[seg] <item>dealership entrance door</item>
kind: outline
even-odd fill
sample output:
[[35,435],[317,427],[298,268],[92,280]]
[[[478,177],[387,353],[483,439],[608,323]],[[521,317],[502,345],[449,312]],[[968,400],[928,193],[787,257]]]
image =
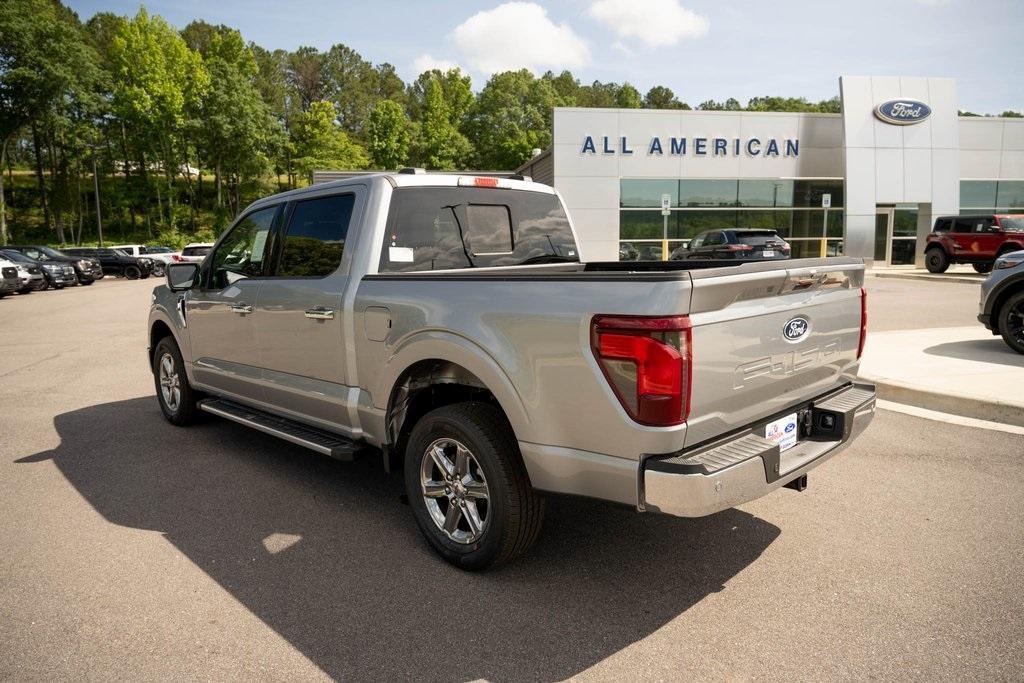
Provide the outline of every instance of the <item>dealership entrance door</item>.
[[918,209],[917,205],[897,205],[893,206],[876,206],[876,219],[874,249],[874,267],[895,267],[899,266],[910,267],[914,265],[917,242],[917,221]]

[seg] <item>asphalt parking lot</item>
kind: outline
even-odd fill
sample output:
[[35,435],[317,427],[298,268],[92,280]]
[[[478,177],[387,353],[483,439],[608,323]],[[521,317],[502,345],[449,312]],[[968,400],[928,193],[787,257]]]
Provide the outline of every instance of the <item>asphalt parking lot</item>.
[[[550,680],[578,676],[584,679],[1021,679],[1024,675],[1024,437],[881,411],[867,433],[849,449],[811,474],[807,492],[783,490],[741,508],[696,521],[639,514],[623,508],[580,499],[552,498],[542,538],[525,560],[499,571],[467,575],[440,561],[422,541],[400,496],[400,477],[384,475],[374,460],[338,463],[214,418],[190,430],[171,427],[160,417],[145,359],[145,317],[154,281],[102,281],[91,287],[5,298],[0,309],[0,679],[287,679]],[[872,327],[971,325],[978,290],[972,285],[870,280]]]

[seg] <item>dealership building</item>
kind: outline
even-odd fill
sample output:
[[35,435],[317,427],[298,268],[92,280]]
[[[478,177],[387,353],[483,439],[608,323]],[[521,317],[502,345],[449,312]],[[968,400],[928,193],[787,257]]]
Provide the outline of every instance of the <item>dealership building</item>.
[[772,228],[791,242],[794,256],[846,255],[864,258],[877,267],[921,266],[923,244],[936,216],[961,213],[1024,212],[1024,119],[959,117],[954,80],[939,77],[840,77],[841,114],[621,109],[555,108],[552,145],[517,170],[558,188],[572,214],[585,260],[616,260],[622,255],[661,258],[665,239],[670,250],[704,230],[726,228]]

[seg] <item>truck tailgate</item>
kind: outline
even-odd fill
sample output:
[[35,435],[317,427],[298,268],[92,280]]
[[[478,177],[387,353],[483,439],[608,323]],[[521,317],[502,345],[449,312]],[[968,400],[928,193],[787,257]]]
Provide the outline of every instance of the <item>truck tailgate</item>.
[[791,261],[786,268],[728,273],[694,270],[690,318],[692,326],[692,387],[686,446],[691,446],[778,414],[855,378],[860,340],[863,263],[847,261],[838,264],[801,266],[799,261]]

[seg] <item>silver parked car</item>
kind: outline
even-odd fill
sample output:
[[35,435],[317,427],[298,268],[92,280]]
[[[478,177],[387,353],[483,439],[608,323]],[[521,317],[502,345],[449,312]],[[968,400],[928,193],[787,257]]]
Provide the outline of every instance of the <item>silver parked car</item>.
[[343,460],[359,450],[378,453],[386,470],[401,467],[414,520],[437,553],[460,568],[477,569],[507,562],[525,552],[540,532],[545,492],[582,495],[625,504],[639,511],[693,517],[716,513],[786,486],[802,490],[808,473],[844,448],[873,419],[875,388],[856,379],[865,336],[864,264],[851,258],[696,264],[685,262],[582,263],[572,223],[555,189],[523,179],[427,174],[411,170],[322,184],[265,198],[248,207],[199,264],[170,264],[167,285],[155,288],[149,322],[150,357],[159,406],[169,422],[186,426],[202,410]]
[[1016,352],[1024,354],[1024,251],[1014,251],[998,257],[994,263],[992,272],[982,284],[978,318],[992,333],[1001,335],[1008,346]]

